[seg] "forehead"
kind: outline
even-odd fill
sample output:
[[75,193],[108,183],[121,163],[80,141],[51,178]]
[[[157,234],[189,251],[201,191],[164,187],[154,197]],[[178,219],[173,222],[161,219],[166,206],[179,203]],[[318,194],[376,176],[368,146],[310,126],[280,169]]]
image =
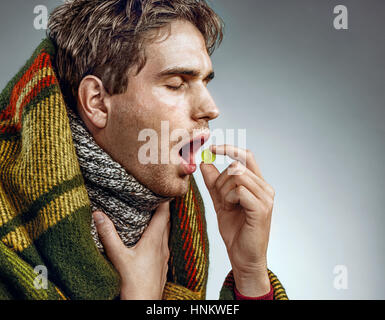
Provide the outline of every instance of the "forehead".
[[199,70],[203,74],[212,68],[211,60],[207,51],[204,38],[200,31],[191,23],[187,21],[178,21],[180,20],[171,22],[168,26],[161,29],[159,37],[155,40],[147,45],[145,50],[146,54],[146,64],[142,71],[147,72],[157,72],[157,71],[174,67],[181,67]]

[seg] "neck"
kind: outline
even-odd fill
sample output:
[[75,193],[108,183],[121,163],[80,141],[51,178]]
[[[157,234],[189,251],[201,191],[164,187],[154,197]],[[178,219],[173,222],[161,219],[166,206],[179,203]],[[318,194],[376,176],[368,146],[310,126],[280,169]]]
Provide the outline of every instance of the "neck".
[[[99,210],[103,211],[113,222],[117,231],[125,245],[129,247],[135,245],[148,225],[154,210],[158,207],[160,203],[171,199],[171,198],[158,195],[143,185],[132,175],[127,172],[119,163],[115,161],[97,144],[92,136],[79,116],[69,108],[67,108],[73,140],[79,163],[91,204],[92,211]],[[102,251],[102,246],[97,236],[97,233],[92,220],[92,235],[98,248]]]

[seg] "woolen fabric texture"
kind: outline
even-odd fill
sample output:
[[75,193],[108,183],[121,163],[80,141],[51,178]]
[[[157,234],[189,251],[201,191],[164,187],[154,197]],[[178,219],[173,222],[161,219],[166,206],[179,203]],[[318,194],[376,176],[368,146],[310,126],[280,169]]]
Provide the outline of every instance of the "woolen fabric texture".
[[[88,195],[86,183],[75,147],[66,105],[55,70],[55,48],[50,40],[44,39],[31,57],[0,94],[0,299],[118,299],[120,294],[119,276],[105,255],[99,251],[91,234],[91,208],[94,195]],[[170,217],[171,221],[169,242],[170,254],[168,274],[163,299],[205,299],[209,261],[209,253],[204,206],[198,187],[191,175],[187,194],[172,200],[170,204]],[[234,280],[231,271],[226,278],[220,293],[220,299],[234,299]],[[274,274],[268,269],[269,278],[274,289],[274,299],[287,299],[286,292]],[[48,278],[46,290],[40,288],[35,270],[36,266],[46,267]]]
[[[170,197],[165,197],[157,195],[138,181],[134,176],[130,174],[117,162],[112,159],[95,141],[82,120],[71,108],[67,107],[67,111],[74,144],[80,167],[91,204],[92,211],[100,210],[104,212],[113,222],[117,232],[125,245],[130,248],[137,243],[148,224],[152,216],[153,211],[158,207],[161,202],[167,201],[173,199]],[[91,231],[94,240],[98,248],[102,251],[103,247],[99,239],[93,219],[92,218]]]

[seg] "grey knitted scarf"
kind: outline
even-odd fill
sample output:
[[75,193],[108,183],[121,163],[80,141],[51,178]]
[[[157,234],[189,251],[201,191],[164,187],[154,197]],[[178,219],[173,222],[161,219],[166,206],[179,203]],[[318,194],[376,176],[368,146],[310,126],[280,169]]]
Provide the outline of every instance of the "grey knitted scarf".
[[[161,202],[163,202],[171,199],[169,198],[157,195],[140,183],[119,164],[115,161],[97,144],[79,116],[74,113],[71,109],[67,107],[73,139],[80,167],[91,204],[92,211],[99,210],[103,211],[112,221],[124,244],[129,247],[135,245],[148,225],[153,212]],[[92,236],[99,250],[103,252],[103,247],[99,240],[93,219],[92,219],[91,232]]]

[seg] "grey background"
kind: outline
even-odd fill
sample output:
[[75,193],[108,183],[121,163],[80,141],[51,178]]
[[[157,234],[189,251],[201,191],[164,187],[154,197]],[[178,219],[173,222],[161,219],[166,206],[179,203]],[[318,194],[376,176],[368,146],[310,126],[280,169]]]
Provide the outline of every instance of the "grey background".
[[[212,124],[212,128],[247,128],[247,147],[253,151],[266,181],[275,189],[276,193],[268,255],[269,268],[277,274],[291,299],[385,299],[385,282],[383,273],[385,265],[384,235],[385,177],[385,43],[384,39],[385,15],[385,1],[363,0],[326,1],[322,0],[264,0],[212,0],[212,4],[227,24],[223,45],[212,55],[217,79],[209,86],[223,114]],[[62,1],[2,0],[0,15],[0,88],[4,87],[9,79],[22,65],[45,34],[45,30],[35,30],[33,8],[41,3],[50,10]],[[207,299],[216,299],[225,276],[231,268],[217,229],[215,214],[199,170],[195,175],[201,188],[206,205],[211,257]],[[335,30],[333,26],[333,7],[338,4],[346,5],[349,13],[349,30]],[[348,271],[348,289],[335,290],[333,268],[337,265],[345,265]]]

